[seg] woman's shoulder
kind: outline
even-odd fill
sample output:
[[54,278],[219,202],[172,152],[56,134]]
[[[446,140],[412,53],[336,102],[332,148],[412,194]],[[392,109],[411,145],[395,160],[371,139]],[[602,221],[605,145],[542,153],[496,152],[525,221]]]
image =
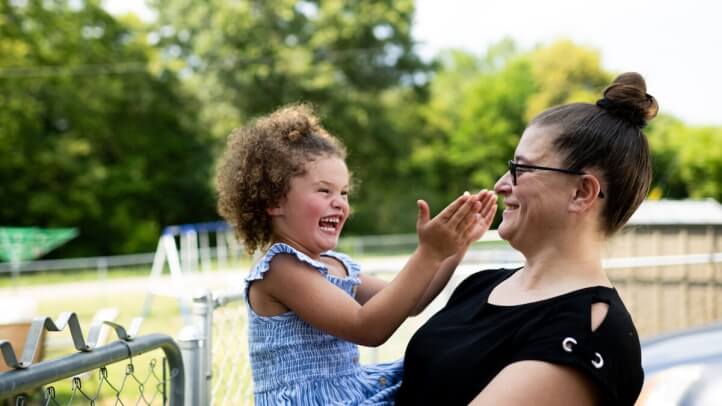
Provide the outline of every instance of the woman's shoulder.
[[592,306],[599,304],[605,304],[606,311],[597,329],[604,327],[600,332],[613,332],[621,330],[634,330],[634,323],[622,299],[615,288],[604,286],[593,286],[576,290],[552,299],[550,308],[554,310],[549,312],[552,319],[564,320],[575,319],[580,321],[580,327],[588,327],[592,312]]
[[[614,399],[613,404],[632,404],[641,389],[643,374],[641,363],[641,352],[639,338],[632,319],[615,289],[599,286],[582,289],[560,297],[556,300],[539,305],[545,310],[536,314],[540,317],[530,317],[528,321],[519,331],[514,341],[520,350],[515,356],[516,361],[527,360],[539,360],[572,367],[591,379],[601,389],[601,393],[608,399]],[[592,304],[602,302],[608,305],[606,314],[596,328],[592,328]]]
[[[531,304],[530,310],[536,317],[530,317],[523,333],[536,333],[575,336],[607,343],[612,343],[621,350],[627,348],[634,352],[639,352],[639,341],[634,323],[632,319],[616,289],[604,286],[593,286],[574,291],[552,298]],[[600,314],[594,315],[595,307],[600,304],[604,304],[604,311]],[[620,346],[623,342],[629,345]]]

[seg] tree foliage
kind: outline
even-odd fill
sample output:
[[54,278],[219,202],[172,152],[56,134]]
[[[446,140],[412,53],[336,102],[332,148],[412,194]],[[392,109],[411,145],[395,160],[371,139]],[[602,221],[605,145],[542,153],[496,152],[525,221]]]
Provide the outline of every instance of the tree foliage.
[[663,116],[654,120],[648,132],[651,148],[653,152],[653,162],[655,178],[653,192],[655,196],[671,198],[712,198],[722,202],[722,149],[718,147],[722,142],[722,127],[698,127],[688,126],[679,120],[669,116]]
[[[78,227],[81,235],[60,254],[98,255],[152,250],[163,225],[215,220],[212,166],[229,131],[282,105],[301,101],[316,104],[325,126],[349,146],[349,165],[359,186],[351,196],[353,209],[347,232],[364,234],[414,231],[416,198],[427,199],[435,212],[460,192],[494,187],[530,118],[552,105],[576,101],[594,102],[614,75],[602,68],[598,51],[563,40],[521,51],[511,39],[504,39],[479,56],[456,50],[445,51],[429,64],[419,59],[412,40],[413,1],[215,0],[154,0],[160,17],[151,26],[131,17],[116,19],[100,9],[98,1],[42,0],[0,2],[0,224],[14,226]],[[693,127],[664,113],[646,128],[653,154],[655,198],[712,197],[722,201],[721,127]]]
[[132,252],[152,249],[163,226],[181,221],[202,220],[213,214],[213,200],[208,185],[211,146],[203,132],[198,131],[195,115],[196,103],[181,92],[176,77],[151,70],[154,50],[147,46],[143,32],[133,31],[113,18],[93,2],[82,4],[54,1],[4,2],[0,3],[0,169],[0,224],[19,226],[78,227],[81,235],[62,252],[87,255]]
[[417,105],[424,95],[424,75],[431,68],[419,59],[414,50],[410,32],[413,10],[413,0],[391,1],[326,1],[256,0],[237,2],[218,0],[199,2],[191,0],[165,0],[157,2],[159,13],[158,29],[174,33],[163,40],[161,46],[175,50],[179,64],[190,72],[189,89],[203,100],[203,120],[217,137],[222,138],[233,128],[243,125],[251,118],[268,113],[282,105],[303,101],[317,105],[325,126],[345,142],[349,150],[349,164],[360,184],[353,198],[355,212],[348,230],[365,233],[401,231],[398,215],[414,205],[416,196],[407,195],[409,181],[400,175],[400,168],[410,149],[409,123],[399,121],[399,113],[414,121],[415,111],[405,107]]
[[534,51],[530,54],[532,73],[539,90],[530,97],[526,114],[527,122],[549,107],[574,102],[593,102],[600,97],[602,89],[609,84],[613,77],[602,68],[599,53],[595,50],[575,44],[568,40],[560,40]]

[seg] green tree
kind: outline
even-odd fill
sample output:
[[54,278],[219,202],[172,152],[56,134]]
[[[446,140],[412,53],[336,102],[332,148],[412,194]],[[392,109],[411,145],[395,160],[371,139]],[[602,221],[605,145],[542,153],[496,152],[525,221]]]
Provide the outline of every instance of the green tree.
[[396,231],[405,220],[409,207],[414,207],[416,195],[399,195],[410,190],[406,185],[413,184],[404,177],[403,164],[408,158],[413,125],[400,120],[418,121],[412,107],[423,100],[426,75],[430,68],[416,55],[410,33],[413,11],[413,0],[341,1],[251,0],[242,2],[177,0],[155,1],[159,13],[158,31],[161,45],[166,49],[166,63],[187,74],[188,88],[202,100],[202,120],[216,137],[224,138],[232,128],[243,125],[249,118],[268,113],[282,105],[302,101],[317,105],[324,125],[346,143],[350,152],[348,162],[360,184],[353,196],[354,214],[347,229],[351,232],[370,233]]
[[111,17],[94,2],[41,1],[13,2],[2,0],[0,6],[0,154],[0,224],[51,227],[79,227],[80,236],[57,254],[78,254],[89,255],[134,252],[152,250],[163,225],[213,219],[213,203],[208,185],[211,162],[211,144],[206,134],[198,129],[195,117],[197,103],[182,91],[173,72],[152,69],[155,51],[147,45],[145,34],[139,27],[131,28]]
[[536,87],[528,58],[519,54],[512,41],[506,40],[490,48],[485,55],[477,57],[458,51],[452,51],[443,56],[441,62],[442,66],[431,85],[429,102],[424,110],[424,116],[428,127],[424,137],[419,139],[414,150],[412,164],[425,174],[425,179],[438,193],[438,200],[445,201],[466,190],[476,190],[482,188],[493,188],[494,182],[505,170],[505,163],[513,154],[514,148],[525,126],[524,116],[528,100],[535,91]]
[[613,76],[601,67],[599,54],[594,50],[563,40],[525,52],[519,51],[511,40],[506,39],[489,48],[485,54],[478,57],[459,51],[449,51],[440,58],[441,67],[431,83],[429,100],[422,110],[427,127],[414,146],[411,165],[423,174],[422,181],[431,186],[440,200],[446,200],[466,189],[492,188],[495,182],[506,170],[506,161],[512,158],[514,149],[529,120],[544,110],[555,105],[577,101],[594,102]]
[[574,102],[594,102],[599,98],[604,87],[608,85],[612,79],[612,75],[603,69],[598,51],[574,43],[568,40],[559,40],[547,46],[541,47],[531,52],[530,59],[534,79],[538,87],[537,92],[529,99],[526,119],[530,120],[545,109],[557,105]]
[[722,144],[722,127],[700,127],[688,126],[680,120],[667,115],[662,115],[651,122],[649,128],[645,130],[650,142],[654,174],[653,189],[651,194],[653,198],[713,198],[722,202],[722,150],[715,147]]
[[681,166],[681,177],[685,181],[691,197],[698,198],[712,197],[718,201],[722,201],[722,147],[722,127],[694,127],[685,132],[678,138]]
[[649,126],[644,131],[648,138],[652,155],[653,179],[650,195],[653,199],[663,198],[681,199],[689,196],[688,186],[682,174],[682,165],[679,139],[681,134],[688,132],[684,123],[680,120],[668,115],[661,114],[650,122]]

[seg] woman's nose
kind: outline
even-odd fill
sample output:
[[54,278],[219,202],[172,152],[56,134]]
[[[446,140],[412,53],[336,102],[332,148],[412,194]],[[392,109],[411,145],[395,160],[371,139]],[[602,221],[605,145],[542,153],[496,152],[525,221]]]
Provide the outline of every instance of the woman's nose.
[[512,185],[511,179],[511,175],[509,171],[507,171],[499,178],[494,187],[494,191],[498,194],[501,195],[510,194]]

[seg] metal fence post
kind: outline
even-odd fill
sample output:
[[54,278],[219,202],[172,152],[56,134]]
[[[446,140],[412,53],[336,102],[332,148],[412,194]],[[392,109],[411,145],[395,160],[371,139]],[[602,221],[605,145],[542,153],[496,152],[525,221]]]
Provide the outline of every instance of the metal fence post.
[[200,340],[200,349],[201,355],[199,376],[201,381],[199,388],[201,392],[201,397],[202,405],[210,405],[211,401],[212,358],[212,333],[213,313],[214,307],[212,294],[208,289],[201,294],[193,298],[192,315],[193,324],[197,329]]
[[107,279],[108,263],[107,258],[105,257],[99,257],[97,263],[97,268],[98,280],[100,281],[104,281]]
[[201,346],[201,336],[196,326],[190,325],[184,327],[180,332],[177,341],[180,348],[184,367],[186,373],[184,386],[185,388],[185,406],[200,406],[205,405],[202,400],[202,392],[201,387],[204,374],[201,366],[203,357]]

